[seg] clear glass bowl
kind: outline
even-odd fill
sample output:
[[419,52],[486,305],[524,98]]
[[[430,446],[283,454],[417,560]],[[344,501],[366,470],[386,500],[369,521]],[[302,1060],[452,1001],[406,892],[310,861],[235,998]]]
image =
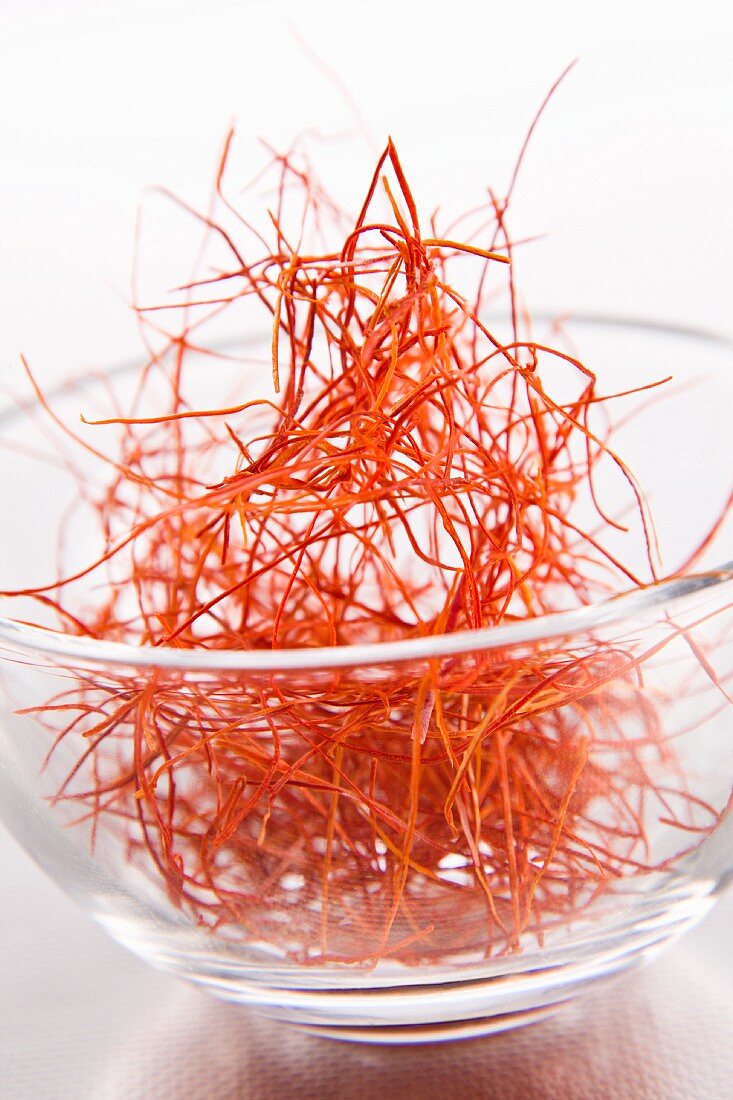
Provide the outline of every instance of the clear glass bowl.
[[[384,1043],[480,1034],[529,1021],[659,949],[707,911],[733,866],[733,828],[728,810],[733,774],[733,567],[722,565],[730,532],[723,524],[695,572],[586,607],[504,627],[391,643],[273,652],[187,652],[99,643],[26,624],[17,600],[0,605],[0,802],[2,818],[31,856],[117,940],[157,967],[176,973],[224,998],[330,1035]],[[607,393],[673,374],[674,389],[622,423],[615,444],[648,491],[669,569],[685,561],[727,499],[731,345],[701,333],[585,318],[567,329]],[[54,426],[31,404],[6,414],[0,423],[0,500],[12,522],[2,545],[2,587],[47,577],[53,569],[58,529],[83,552],[84,533],[66,522],[78,484],[49,442]],[[131,381],[130,367],[65,386],[51,403],[68,422]],[[442,693],[445,713],[462,715],[449,748],[432,729],[421,746],[406,717],[425,684]],[[348,729],[339,745],[318,743],[318,715],[333,707],[336,687]],[[397,667],[413,695],[377,722],[386,683]],[[511,719],[492,726],[492,684],[510,682]],[[223,816],[209,777],[226,762],[230,806]],[[142,711],[160,719],[168,741],[140,735]],[[402,804],[385,805],[379,794],[387,768],[392,792],[404,789]],[[166,762],[177,753],[180,767],[175,795],[168,781]],[[555,691],[539,698],[533,688],[551,672]],[[519,779],[534,786],[533,807],[523,806]],[[282,684],[299,705],[277,709]],[[471,768],[471,801],[462,782]]]

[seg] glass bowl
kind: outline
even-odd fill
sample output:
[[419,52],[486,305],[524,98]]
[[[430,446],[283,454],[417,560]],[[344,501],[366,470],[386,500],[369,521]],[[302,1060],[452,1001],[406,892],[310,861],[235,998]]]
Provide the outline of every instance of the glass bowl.
[[[153,965],[184,977],[223,998],[328,1035],[365,1041],[407,1042],[480,1034],[528,1022],[660,949],[707,912],[733,866],[733,828],[728,811],[733,773],[733,571],[723,523],[694,571],[584,607],[495,628],[385,643],[302,650],[195,652],[100,643],[34,624],[16,599],[0,604],[0,789],[2,818],[30,855],[118,941]],[[669,396],[632,398],[615,444],[648,492],[669,567],[677,572],[727,501],[731,344],[713,336],[651,325],[587,318],[567,323],[566,334],[613,393],[671,373],[676,380]],[[2,544],[2,586],[7,589],[53,573],[58,529],[82,552],[85,535],[68,512],[78,493],[72,467],[79,455],[49,443],[57,428],[32,402],[5,414],[0,423],[0,500],[12,522]],[[67,420],[99,407],[135,376],[130,366],[67,384],[50,402]],[[420,693],[441,699],[442,715],[416,737],[412,717]],[[319,735],[319,718],[343,710],[343,734],[336,740]],[[385,687],[397,670],[410,691],[385,711]]]

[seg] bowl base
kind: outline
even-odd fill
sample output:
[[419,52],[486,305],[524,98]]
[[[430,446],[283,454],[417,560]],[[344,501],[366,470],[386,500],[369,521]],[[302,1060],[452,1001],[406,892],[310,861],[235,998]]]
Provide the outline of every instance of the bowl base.
[[574,948],[563,957],[546,958],[543,965],[531,966],[525,957],[525,969],[497,970],[496,965],[479,973],[454,972],[435,975],[433,981],[361,984],[343,975],[343,985],[333,986],[333,975],[310,975],[309,985],[281,980],[274,968],[266,977],[261,966],[257,972],[237,959],[202,950],[171,950],[171,938],[154,936],[136,926],[97,915],[114,937],[158,968],[179,974],[213,995],[309,1033],[343,1041],[380,1044],[430,1043],[481,1036],[531,1024],[558,1010],[564,1004],[655,955],[705,915],[717,898],[714,884],[708,881],[671,897],[653,898],[627,923]]
[[343,1042],[378,1045],[415,1045],[474,1039],[534,1024],[559,1011],[568,1002],[564,999],[557,1003],[542,1006],[534,1009],[487,1016],[482,1018],[420,1024],[374,1025],[363,1027],[348,1025],[343,1026],[298,1024],[293,1025],[299,1031],[319,1037]]

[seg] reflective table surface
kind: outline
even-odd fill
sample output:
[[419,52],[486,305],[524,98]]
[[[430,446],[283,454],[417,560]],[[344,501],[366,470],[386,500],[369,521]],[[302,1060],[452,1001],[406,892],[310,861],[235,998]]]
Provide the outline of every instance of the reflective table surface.
[[407,1098],[468,1100],[730,1100],[733,1062],[733,894],[728,895],[699,926],[652,963],[564,1009],[554,1017],[524,1029],[484,1039],[411,1048],[362,1047],[311,1037],[217,1002],[143,965],[116,945],[53,886],[4,832],[0,834],[0,1093],[5,1100],[315,1100]]

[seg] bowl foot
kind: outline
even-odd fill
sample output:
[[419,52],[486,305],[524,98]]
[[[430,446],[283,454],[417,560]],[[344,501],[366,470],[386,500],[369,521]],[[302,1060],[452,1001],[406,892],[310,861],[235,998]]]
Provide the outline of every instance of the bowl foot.
[[565,1002],[561,1001],[537,1008],[474,1019],[416,1024],[356,1026],[347,1024],[343,1026],[302,1024],[293,1025],[300,1031],[311,1035],[343,1042],[378,1045],[409,1045],[426,1044],[473,1039],[533,1024],[554,1014],[562,1008]]

